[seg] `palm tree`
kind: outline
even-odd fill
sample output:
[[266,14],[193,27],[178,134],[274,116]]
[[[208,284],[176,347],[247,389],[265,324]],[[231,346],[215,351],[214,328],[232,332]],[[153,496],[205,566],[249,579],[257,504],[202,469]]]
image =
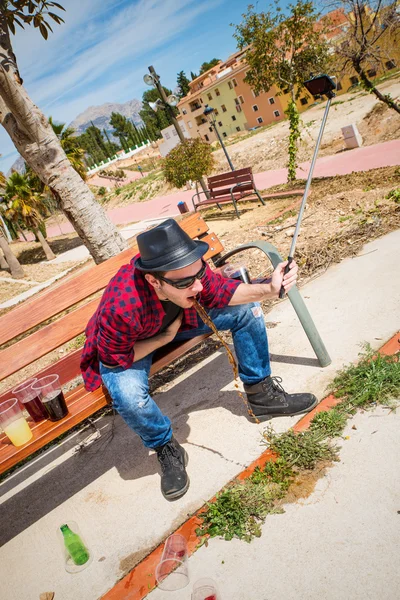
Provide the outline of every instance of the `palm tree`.
[[[13,253],[4,234],[3,227],[3,222],[0,217],[0,268],[3,269],[10,269],[11,276],[16,279],[24,278],[25,274],[23,269],[18,260]],[[3,173],[0,171],[0,193],[2,193],[6,185],[6,179]],[[0,207],[5,203],[1,203]],[[1,212],[0,215],[1,218]]]
[[47,213],[46,207],[43,201],[43,197],[33,188],[28,177],[15,171],[6,182],[5,197],[7,204],[6,217],[12,221],[16,222],[21,221],[27,228],[32,230],[42,246],[47,260],[51,260],[56,257],[43,235],[41,230],[44,223],[43,215]]
[[54,123],[51,116],[49,118],[49,122],[60,142],[61,146],[72,165],[75,170],[80,175],[83,180],[87,179],[86,169],[84,162],[84,157],[85,153],[84,149],[79,146],[78,138],[72,134],[76,132],[72,127],[67,127],[65,123]]

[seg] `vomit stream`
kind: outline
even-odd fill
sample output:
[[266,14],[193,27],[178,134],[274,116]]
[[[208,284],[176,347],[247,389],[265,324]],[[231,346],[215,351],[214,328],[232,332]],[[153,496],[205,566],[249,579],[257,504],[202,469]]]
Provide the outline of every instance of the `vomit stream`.
[[258,425],[260,422],[254,414],[252,410],[241,391],[239,390],[238,377],[238,369],[237,364],[232,352],[227,344],[223,339],[219,333],[213,322],[208,315],[204,308],[198,303],[196,299],[193,299],[195,309],[200,317],[206,325],[208,325],[217,336],[225,348],[228,356],[229,361],[232,367],[233,372],[235,381],[235,387],[239,396],[242,400],[245,405],[249,415]]

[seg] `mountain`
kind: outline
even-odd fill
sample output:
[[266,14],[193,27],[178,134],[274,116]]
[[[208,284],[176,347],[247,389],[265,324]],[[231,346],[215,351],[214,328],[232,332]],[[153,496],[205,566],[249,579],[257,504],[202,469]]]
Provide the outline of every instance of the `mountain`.
[[88,108],[83,112],[77,116],[75,120],[69,125],[72,127],[80,134],[84,132],[92,123],[101,130],[104,128],[107,132],[111,132],[112,129],[109,123],[109,119],[112,112],[117,112],[130,119],[137,125],[141,125],[142,123],[139,112],[142,108],[142,104],[138,99],[133,99],[123,104],[115,103],[106,103],[99,106],[92,106]]
[[[117,112],[130,119],[137,125],[143,125],[139,112],[142,108],[142,102],[136,99],[133,99],[123,104],[115,103],[107,103],[97,106],[92,106],[88,108],[83,112],[77,116],[70,126],[74,128],[78,134],[83,133],[91,124],[91,122],[101,130],[105,129],[111,136],[112,128],[108,122],[112,112]],[[20,156],[14,163],[8,172],[7,177],[14,170],[24,173],[24,161]]]
[[24,160],[20,155],[12,165],[6,174],[7,178],[11,175],[13,171],[16,171],[22,174],[25,173],[25,162]]

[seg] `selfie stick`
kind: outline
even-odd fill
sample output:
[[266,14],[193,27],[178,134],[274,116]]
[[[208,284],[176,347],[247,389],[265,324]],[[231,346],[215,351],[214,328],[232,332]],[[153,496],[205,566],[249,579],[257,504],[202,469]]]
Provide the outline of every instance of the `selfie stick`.
[[[292,241],[288,259],[288,263],[285,268],[284,274],[288,273],[292,261],[293,261],[295,249],[301,222],[305,208],[316,160],[320,145],[328,114],[332,99],[336,96],[332,90],[336,89],[336,85],[331,78],[326,75],[321,75],[304,82],[304,85],[309,92],[314,95],[326,95],[328,99],[326,106],[311,164],[302,200],[295,230]],[[282,284],[279,295],[280,300],[284,297],[285,291]]]

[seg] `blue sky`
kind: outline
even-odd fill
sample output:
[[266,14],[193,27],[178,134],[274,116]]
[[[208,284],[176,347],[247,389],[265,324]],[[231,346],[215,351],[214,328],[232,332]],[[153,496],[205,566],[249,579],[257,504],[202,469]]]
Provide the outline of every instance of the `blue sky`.
[[[214,57],[225,59],[237,49],[230,23],[239,23],[249,0],[106,0],[59,0],[67,10],[63,15],[66,24],[52,26],[54,31],[45,42],[35,29],[27,27],[24,31],[18,30],[12,42],[25,86],[32,99],[48,116],[52,115],[55,120],[69,123],[87,107],[108,102],[125,102],[133,98],[141,99],[145,86],[142,78],[150,64],[154,65],[166,87],[175,88],[177,71],[184,70],[189,77],[190,71],[198,72],[201,63]],[[18,155],[5,130],[0,126],[0,170],[7,171]],[[258,9],[263,10],[269,2],[258,2]]]

